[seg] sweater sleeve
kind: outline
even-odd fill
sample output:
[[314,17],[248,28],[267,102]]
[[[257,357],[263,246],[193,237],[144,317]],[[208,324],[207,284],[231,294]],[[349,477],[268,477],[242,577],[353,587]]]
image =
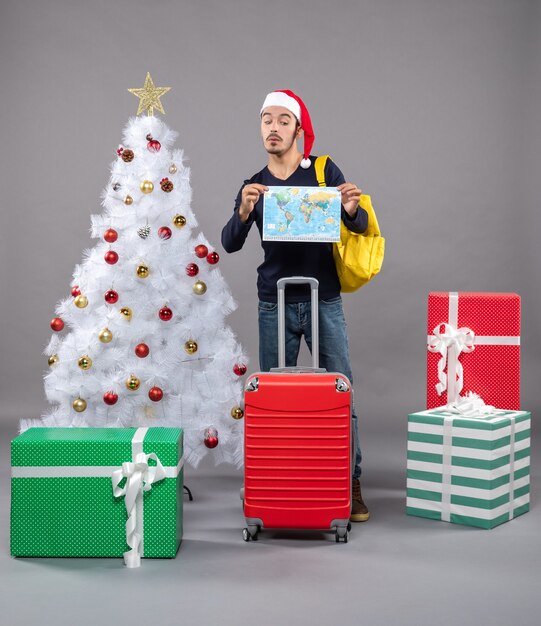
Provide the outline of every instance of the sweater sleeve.
[[229,253],[236,252],[242,248],[252,225],[255,220],[253,211],[247,221],[243,223],[240,219],[239,214],[239,209],[241,202],[241,196],[243,187],[251,181],[245,180],[243,185],[239,191],[235,203],[233,214],[222,230],[221,239],[222,245],[225,251]]
[[[354,216],[352,218],[346,211],[342,205],[341,212],[341,218],[345,226],[353,232],[361,234],[365,232],[368,226],[368,215],[365,209],[358,207]],[[326,185],[330,187],[337,187],[345,182],[345,179],[341,171],[331,159],[328,159],[325,168],[325,177]]]

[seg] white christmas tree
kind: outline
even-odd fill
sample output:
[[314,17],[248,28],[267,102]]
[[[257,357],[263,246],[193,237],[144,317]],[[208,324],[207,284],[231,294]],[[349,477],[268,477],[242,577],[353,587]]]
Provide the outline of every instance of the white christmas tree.
[[[149,114],[128,120],[103,198],[104,213],[92,216],[91,236],[101,241],[84,253],[84,261],[74,269],[71,296],[59,302],[51,327],[55,331],[45,351],[49,358],[50,371],[45,376],[46,399],[55,406],[39,420],[39,426],[76,427],[181,426],[185,432],[185,460],[195,467],[211,448],[216,463],[227,462],[240,466],[243,458],[242,413],[239,405],[247,359],[230,328],[225,325],[224,318],[237,307],[217,265],[220,257],[201,233],[196,233],[197,222],[191,208],[190,170],[183,163],[183,151],[172,147],[177,135],[153,114],[154,108],[163,111],[159,98],[168,88],[155,88],[148,73],[144,89],[130,90],[141,98],[139,110]],[[25,422],[22,429],[35,424]]]

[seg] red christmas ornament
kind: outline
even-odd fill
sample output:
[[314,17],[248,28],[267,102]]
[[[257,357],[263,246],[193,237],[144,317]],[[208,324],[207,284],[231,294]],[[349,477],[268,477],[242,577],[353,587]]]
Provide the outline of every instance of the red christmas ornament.
[[172,232],[170,228],[165,226],[163,226],[158,229],[158,235],[161,239],[166,240],[170,239]]
[[148,395],[151,401],[156,402],[160,401],[163,397],[163,392],[161,388],[154,386],[156,387],[153,387],[149,390]]
[[119,146],[119,147],[116,152],[119,157],[120,157],[124,149],[123,147]]
[[111,391],[107,392],[105,392],[103,396],[103,401],[108,405],[115,405],[118,400],[118,395],[115,393]]
[[150,351],[149,346],[144,343],[139,343],[135,348],[135,353],[139,358],[143,358],[147,357]]
[[159,152],[161,148],[161,143],[157,140],[152,139],[148,142],[147,147],[147,149],[151,152],[155,153]]
[[208,252],[208,248],[204,244],[200,244],[195,247],[195,253],[198,258],[204,258],[207,256]]
[[111,289],[107,291],[106,291],[104,295],[105,301],[109,304],[114,304],[118,301],[119,297],[118,293]]
[[50,323],[50,325],[53,331],[58,332],[62,331],[64,327],[64,323],[62,319],[60,318],[53,318]]
[[208,427],[204,433],[204,443],[207,448],[212,449],[216,447],[219,443],[218,436],[218,431],[213,427]]
[[191,277],[195,276],[199,273],[199,269],[198,265],[194,263],[191,263],[186,266],[186,274]]
[[117,262],[119,258],[118,254],[114,251],[110,250],[105,253],[104,258],[107,263],[112,265],[117,263]]
[[103,237],[105,241],[109,243],[113,243],[117,240],[118,236],[118,235],[117,231],[111,228],[107,230],[104,233]]
[[81,294],[81,292],[79,286],[76,285],[72,287],[71,292],[72,296],[75,297],[76,297]]
[[171,309],[166,306],[161,309],[160,308],[159,315],[160,319],[164,321],[168,321],[173,317],[173,313]]
[[207,262],[212,265],[217,264],[219,260],[219,255],[217,252],[213,251],[214,252],[210,252],[207,256]]
[[238,363],[234,365],[233,369],[234,373],[238,376],[242,376],[246,373],[247,369],[246,365],[242,363]]

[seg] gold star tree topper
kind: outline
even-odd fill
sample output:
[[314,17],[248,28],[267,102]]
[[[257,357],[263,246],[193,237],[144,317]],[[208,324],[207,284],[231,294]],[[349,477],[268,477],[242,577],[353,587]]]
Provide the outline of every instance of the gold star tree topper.
[[149,72],[147,74],[143,88],[131,88],[127,90],[140,98],[137,114],[138,116],[146,110],[149,117],[150,116],[154,115],[154,107],[163,114],[165,114],[160,98],[172,88],[168,87],[155,87]]

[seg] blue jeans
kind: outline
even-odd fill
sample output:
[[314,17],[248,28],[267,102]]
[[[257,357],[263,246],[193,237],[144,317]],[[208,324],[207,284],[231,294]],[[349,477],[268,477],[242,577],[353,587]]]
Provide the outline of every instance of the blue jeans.
[[[353,385],[346,326],[341,297],[319,301],[319,365],[328,371],[343,373]],[[301,302],[297,303],[285,303],[286,367],[296,366],[300,347],[300,342],[303,335],[310,352],[312,348],[311,302]],[[258,308],[259,334],[259,358],[261,371],[267,371],[278,366],[278,307],[276,303],[259,301]],[[353,407],[353,432],[355,452],[353,478],[359,478],[361,474],[361,451],[357,416]]]

